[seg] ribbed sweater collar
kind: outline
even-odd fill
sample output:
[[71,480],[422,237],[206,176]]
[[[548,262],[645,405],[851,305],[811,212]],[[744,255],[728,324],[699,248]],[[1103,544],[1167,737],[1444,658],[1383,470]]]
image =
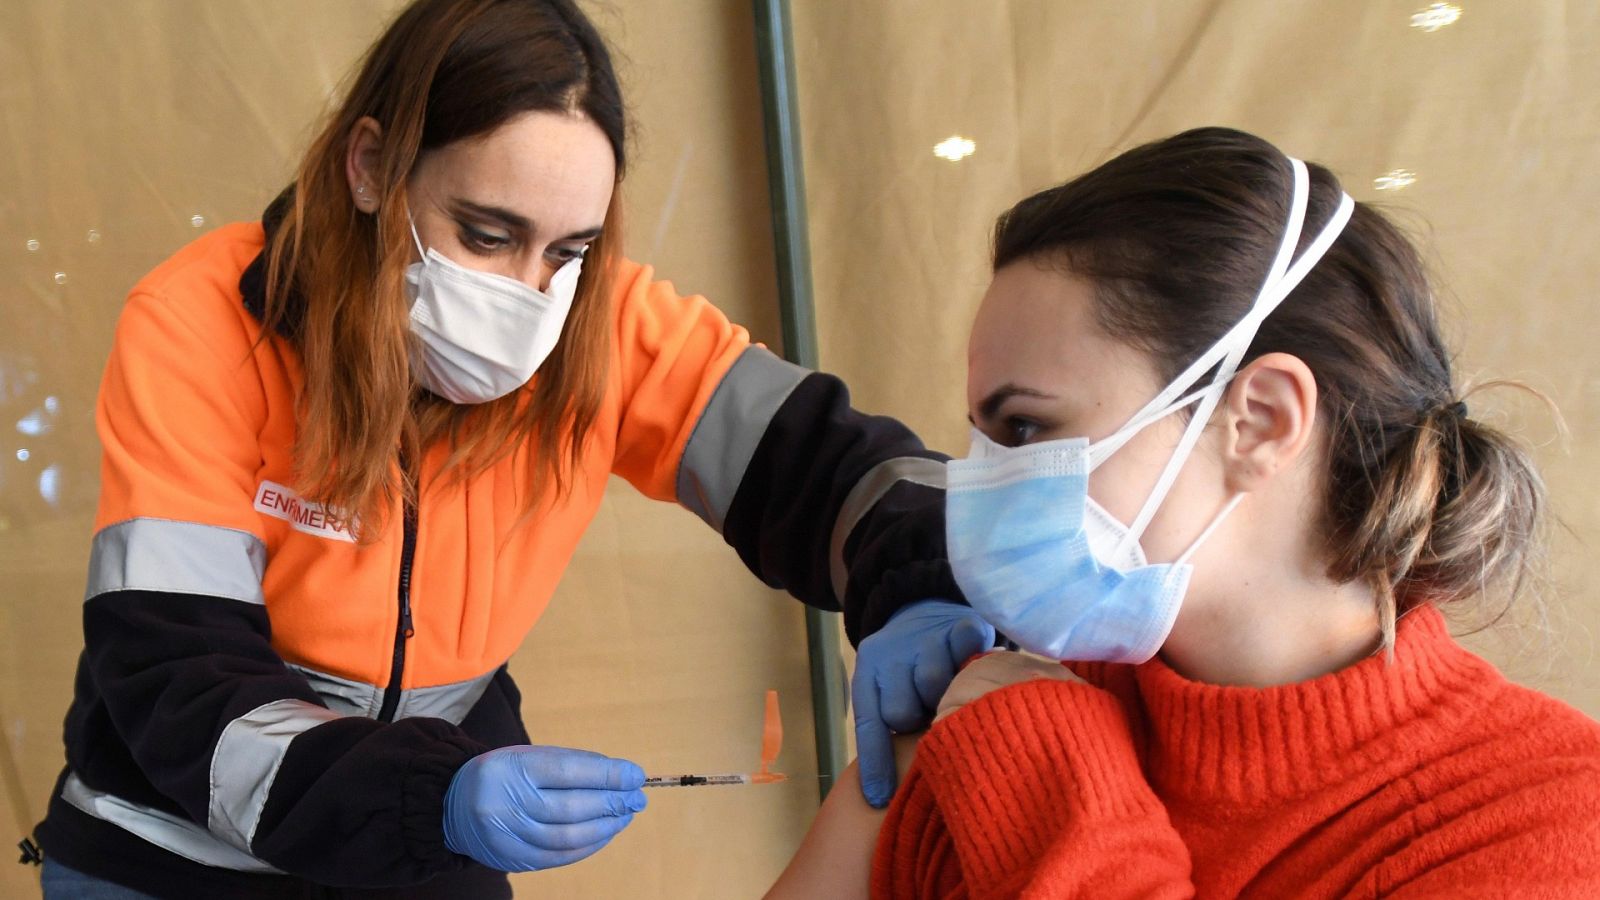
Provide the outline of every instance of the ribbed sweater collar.
[[1297,684],[1263,688],[1216,686],[1187,680],[1158,658],[1134,670],[1148,720],[1148,777],[1162,795],[1252,805],[1303,796],[1365,772],[1364,778],[1400,771],[1487,702],[1505,681],[1494,668],[1457,644],[1449,634],[1443,616],[1431,606],[1421,606],[1399,622],[1393,661],[1381,653],[1337,672]]

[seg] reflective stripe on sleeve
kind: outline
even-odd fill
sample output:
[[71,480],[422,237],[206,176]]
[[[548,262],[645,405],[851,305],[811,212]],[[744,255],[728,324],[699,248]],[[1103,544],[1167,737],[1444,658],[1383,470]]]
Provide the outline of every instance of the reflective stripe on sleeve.
[[769,423],[792,392],[811,371],[784,361],[762,347],[751,346],[740,355],[718,386],[697,423],[684,450],[677,478],[678,501],[721,533],[731,503]]
[[211,762],[208,830],[239,849],[248,852],[278,769],[293,739],[311,728],[340,718],[339,714],[323,707],[298,700],[286,699],[267,703],[232,721],[224,729],[214,749]]
[[902,481],[944,490],[946,483],[946,465],[941,461],[917,457],[898,457],[881,462],[868,471],[854,486],[842,505],[830,538],[829,560],[831,581],[836,601],[843,605],[848,579],[848,570],[844,558],[844,549],[850,535],[856,526],[895,485]]
[[125,590],[138,590],[219,596],[259,605],[264,603],[261,582],[267,562],[266,547],[259,538],[243,530],[156,518],[135,518],[107,526],[95,534],[92,544],[85,602],[103,593]]
[[201,826],[175,815],[128,801],[114,795],[89,788],[76,774],[70,774],[63,785],[62,799],[86,814],[115,825],[155,845],[187,859],[210,866],[245,872],[278,873],[282,872],[256,857],[224,842]]

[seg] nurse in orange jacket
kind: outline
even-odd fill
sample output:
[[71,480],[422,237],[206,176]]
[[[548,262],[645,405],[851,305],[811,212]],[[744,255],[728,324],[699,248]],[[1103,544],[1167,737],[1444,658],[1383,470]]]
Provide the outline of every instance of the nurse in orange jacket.
[[509,897],[505,872],[565,865],[601,849],[644,805],[638,766],[579,750],[532,746],[505,663],[544,608],[613,472],[651,497],[679,502],[719,531],[757,576],[813,605],[842,610],[851,640],[877,633],[858,666],[858,718],[875,741],[927,714],[960,661],[994,638],[959,600],[944,549],[942,458],[895,421],[852,411],[842,383],[775,358],[701,297],[684,297],[618,252],[617,184],[624,167],[623,101],[602,39],[570,0],[417,0],[386,31],[262,222],[226,226],[184,248],[136,285],[121,316],[97,404],[103,480],[84,609],[85,648],[66,725],[67,765],[40,829],[46,896],[335,897],[339,895],[418,897]]

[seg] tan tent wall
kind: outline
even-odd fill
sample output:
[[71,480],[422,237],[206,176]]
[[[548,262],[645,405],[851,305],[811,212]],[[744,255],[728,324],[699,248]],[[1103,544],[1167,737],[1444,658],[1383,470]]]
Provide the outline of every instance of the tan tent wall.
[[[1416,234],[1437,274],[1463,376],[1523,378],[1559,402],[1573,430],[1564,447],[1541,408],[1498,393],[1472,399],[1472,414],[1515,427],[1536,443],[1557,514],[1571,530],[1554,534],[1555,585],[1548,591],[1550,635],[1542,635],[1534,607],[1520,609],[1519,624],[1471,640],[1514,677],[1600,716],[1600,675],[1591,634],[1600,630],[1600,602],[1586,563],[1600,526],[1600,443],[1595,336],[1600,157],[1600,8],[1584,2],[1483,0],[1431,5],[1455,21],[1430,32],[1423,2],[1220,0],[882,0],[853,4],[796,2],[794,10],[822,365],[847,379],[863,407],[892,412],[945,452],[965,453],[965,339],[987,280],[987,238],[996,215],[1027,194],[1071,177],[1138,143],[1201,125],[1230,125],[1260,134],[1295,155],[1329,164],[1358,200],[1380,202]],[[934,156],[933,147],[954,134],[973,140],[976,152],[956,163]],[[1379,190],[1377,180],[1399,169],[1415,179],[1401,189]]]
[[[152,265],[216,223],[252,218],[288,179],[322,105],[400,4],[394,0],[272,2],[21,0],[0,4],[0,273],[0,553],[0,791],[8,808],[0,835],[15,834],[40,816],[61,761],[60,730],[81,638],[79,612],[99,472],[91,405],[125,290]],[[653,772],[748,771],[758,762],[764,689],[780,689],[787,735],[780,767],[798,776],[782,786],[659,793],[646,813],[599,858],[562,870],[517,877],[519,895],[579,897],[754,896],[764,890],[787,860],[817,804],[801,606],[757,583],[716,535],[684,511],[647,501],[617,480],[547,615],[512,663],[535,740],[629,756]],[[629,250],[686,291],[705,293],[766,342],[778,343],[775,289],[751,18],[743,3],[630,0],[591,6],[616,50],[636,129],[628,196]],[[0,897],[34,896],[35,870],[0,864]],[[34,414],[47,432],[29,436],[15,427]]]
[[[964,340],[986,277],[984,241],[994,215],[1026,193],[1078,173],[1131,144],[1198,124],[1236,124],[1333,167],[1360,200],[1382,199],[1419,232],[1456,312],[1462,372],[1522,377],[1554,394],[1574,428],[1566,451],[1534,409],[1485,397],[1473,410],[1529,429],[1569,534],[1557,534],[1552,642],[1507,630],[1482,645],[1514,675],[1600,715],[1600,682],[1587,632],[1600,627],[1600,611],[1580,563],[1600,524],[1593,351],[1597,168],[1600,15],[1586,3],[1467,1],[1459,21],[1430,34],[1409,24],[1422,3],[1153,0],[797,0],[793,8],[823,364],[848,378],[862,406],[900,415],[945,451],[963,449]],[[60,719],[69,694],[98,464],[89,409],[121,296],[139,275],[206,226],[253,216],[285,179],[321,105],[397,1],[13,0],[0,5],[0,358],[0,794],[20,824],[38,818],[60,761]],[[787,771],[814,772],[800,609],[754,583],[716,538],[680,511],[644,501],[620,483],[607,500],[551,610],[513,662],[535,739],[630,755],[654,771],[742,768],[755,759],[762,688],[784,691]],[[591,6],[617,48],[638,131],[628,191],[631,251],[689,290],[703,291],[768,342],[778,335],[749,7],[739,0],[611,0]],[[741,897],[758,895],[787,858],[816,805],[814,781],[772,788],[663,795],[602,857],[566,870],[518,877],[520,896]],[[976,153],[956,164],[934,157],[932,145],[956,133],[976,141]],[[33,872],[0,864],[0,896],[30,896]],[[1416,173],[1409,187],[1380,193],[1373,180],[1398,168]]]

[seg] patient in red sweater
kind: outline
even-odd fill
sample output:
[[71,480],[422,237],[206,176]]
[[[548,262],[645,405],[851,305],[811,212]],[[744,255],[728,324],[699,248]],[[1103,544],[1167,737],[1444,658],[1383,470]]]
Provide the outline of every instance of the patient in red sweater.
[[976,431],[971,456],[950,464],[946,526],[956,578],[973,607],[1025,652],[1001,649],[971,662],[952,683],[925,735],[901,738],[905,775],[887,811],[868,808],[848,771],[770,897],[1600,897],[1600,725],[1561,703],[1515,685],[1451,639],[1443,612],[1511,600],[1536,557],[1544,486],[1522,448],[1472,415],[1455,378],[1417,251],[1377,210],[1349,200],[1330,171],[1290,159],[1261,139],[1229,129],[1199,129],[1132,150],[1077,179],[1024,200],[998,220],[993,279],[971,331],[967,406]]

